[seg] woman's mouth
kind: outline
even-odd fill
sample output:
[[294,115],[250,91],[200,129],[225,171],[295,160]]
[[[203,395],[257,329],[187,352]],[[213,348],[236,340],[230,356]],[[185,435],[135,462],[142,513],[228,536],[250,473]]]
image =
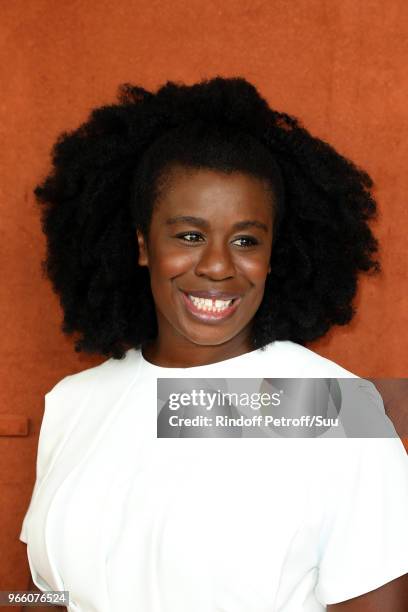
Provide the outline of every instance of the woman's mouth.
[[242,298],[240,297],[230,300],[206,299],[196,297],[185,293],[181,291],[184,303],[189,313],[201,321],[209,323],[215,323],[231,316],[237,309]]

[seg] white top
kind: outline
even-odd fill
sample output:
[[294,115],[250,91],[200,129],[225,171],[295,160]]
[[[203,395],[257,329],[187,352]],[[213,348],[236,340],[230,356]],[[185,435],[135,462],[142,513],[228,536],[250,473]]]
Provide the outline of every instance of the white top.
[[[161,368],[146,361],[138,350],[130,349],[123,360],[108,359],[100,365],[63,378],[46,396],[38,447],[36,482],[19,538],[27,544],[28,559],[34,583],[42,590],[69,590],[71,612],[318,612],[335,603],[366,593],[408,572],[408,457],[400,438],[262,438],[156,438],[156,377],[359,377],[296,343],[279,341],[259,350],[211,365],[188,368]],[[373,411],[385,410],[373,383],[359,379],[372,398]]]

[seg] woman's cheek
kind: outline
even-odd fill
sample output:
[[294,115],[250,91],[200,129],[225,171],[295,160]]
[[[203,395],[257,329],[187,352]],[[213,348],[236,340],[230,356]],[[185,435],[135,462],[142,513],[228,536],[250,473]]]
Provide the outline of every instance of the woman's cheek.
[[193,269],[194,271],[196,257],[193,257],[192,254],[183,252],[176,252],[172,253],[166,253],[166,256],[162,258],[160,268],[161,275],[170,279],[181,275]]
[[264,283],[268,272],[269,260],[267,262],[264,258],[254,259],[248,258],[241,260],[236,263],[236,269],[249,280],[254,284]]

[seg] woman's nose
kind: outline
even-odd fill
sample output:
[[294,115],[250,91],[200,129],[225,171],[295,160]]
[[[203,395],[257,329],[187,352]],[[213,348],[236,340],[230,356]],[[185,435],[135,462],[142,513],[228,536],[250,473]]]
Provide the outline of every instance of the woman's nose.
[[210,244],[200,251],[200,256],[195,268],[195,271],[198,276],[204,275],[213,278],[224,278],[233,276],[235,268],[234,267],[232,255],[227,244]]

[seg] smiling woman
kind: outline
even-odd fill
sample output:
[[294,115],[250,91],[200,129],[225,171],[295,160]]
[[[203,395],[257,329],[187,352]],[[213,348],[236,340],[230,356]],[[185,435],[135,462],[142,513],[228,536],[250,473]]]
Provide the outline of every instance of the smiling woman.
[[359,272],[379,271],[376,240],[368,223],[377,211],[368,174],[307,131],[295,117],[273,110],[245,78],[216,78],[190,86],[168,82],[154,93],[128,83],[120,88],[119,103],[94,109],[88,121],[71,133],[63,133],[53,148],[53,170],[35,190],[42,212],[42,224],[47,240],[46,272],[61,300],[64,334],[79,333],[74,349],[110,357],[99,365],[62,379],[47,393],[38,447],[36,484],[21,530],[34,583],[41,589],[70,590],[69,612],[132,612],[318,612],[324,610],[403,612],[407,597],[408,545],[408,460],[400,438],[303,440],[213,437],[199,442],[159,437],[157,416],[158,378],[183,380],[213,378],[354,378],[374,417],[388,421],[376,387],[305,347],[307,342],[323,336],[333,325],[345,325],[352,319]]

